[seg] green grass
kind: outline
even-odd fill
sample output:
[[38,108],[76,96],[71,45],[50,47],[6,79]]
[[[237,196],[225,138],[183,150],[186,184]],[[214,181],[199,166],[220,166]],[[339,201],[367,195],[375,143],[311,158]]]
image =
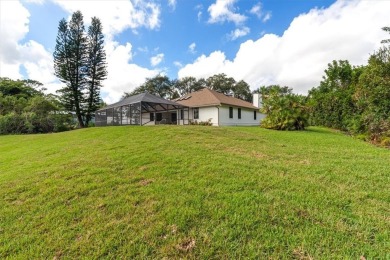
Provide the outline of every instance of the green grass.
[[390,258],[390,151],[323,128],[314,128],[301,132],[281,132],[252,127],[189,127],[159,126],[155,127],[116,127],[94,128],[55,134],[11,136],[0,136],[0,258],[34,259],[39,258],[214,258],[219,259],[252,258],[303,259],[311,257],[318,258]]

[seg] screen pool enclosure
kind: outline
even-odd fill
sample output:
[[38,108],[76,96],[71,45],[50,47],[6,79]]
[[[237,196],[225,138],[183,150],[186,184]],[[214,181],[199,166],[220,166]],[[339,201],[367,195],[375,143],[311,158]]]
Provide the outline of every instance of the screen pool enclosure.
[[189,108],[175,102],[158,97],[148,93],[142,93],[124,99],[118,102],[105,107],[96,111],[95,118],[95,125],[98,126],[121,125],[144,125],[167,124],[182,124],[180,125],[188,124],[188,117],[183,115],[189,113]]

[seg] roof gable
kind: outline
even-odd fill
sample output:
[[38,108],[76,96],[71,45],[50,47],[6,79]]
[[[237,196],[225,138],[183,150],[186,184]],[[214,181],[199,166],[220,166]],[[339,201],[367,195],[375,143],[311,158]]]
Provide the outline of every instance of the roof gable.
[[132,96],[128,97],[120,101],[107,106],[98,110],[103,110],[109,108],[118,107],[126,105],[138,103],[142,102],[146,102],[153,103],[169,105],[178,106],[184,106],[181,104],[177,103],[173,101],[167,100],[163,98],[153,95],[149,93],[145,92],[146,93],[142,93]]
[[225,95],[225,94],[206,88],[204,88],[198,91],[190,93],[182,97],[175,100],[178,103],[186,106],[195,107],[202,107],[220,105],[228,105],[247,108],[254,109],[259,109],[249,102],[240,99]]

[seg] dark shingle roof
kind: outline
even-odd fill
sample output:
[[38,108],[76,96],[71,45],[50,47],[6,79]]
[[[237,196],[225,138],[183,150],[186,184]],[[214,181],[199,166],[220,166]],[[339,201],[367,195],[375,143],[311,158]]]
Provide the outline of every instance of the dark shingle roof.
[[160,104],[170,105],[180,107],[184,107],[185,105],[180,104],[151,94],[146,92],[144,93],[139,94],[132,96],[131,96],[120,101],[112,104],[98,110],[104,110],[109,108],[118,107],[126,105],[133,104],[141,102],[146,102]]

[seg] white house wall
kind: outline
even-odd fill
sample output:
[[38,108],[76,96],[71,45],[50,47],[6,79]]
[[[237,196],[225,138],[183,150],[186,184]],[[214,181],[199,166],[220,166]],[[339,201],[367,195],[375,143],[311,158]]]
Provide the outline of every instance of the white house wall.
[[[229,106],[221,106],[219,109],[219,125],[222,126],[256,126],[260,125],[260,121],[265,117],[265,115],[260,113],[258,110],[252,109],[241,108],[241,119],[238,119],[238,107],[231,106],[233,107],[233,118],[229,118]],[[256,111],[256,119],[254,119],[254,111]]]
[[210,107],[200,107],[199,110],[199,119],[193,119],[196,120],[199,122],[202,121],[202,122],[206,122],[210,120],[211,120],[211,122],[214,126],[218,126],[218,108],[214,106]]

